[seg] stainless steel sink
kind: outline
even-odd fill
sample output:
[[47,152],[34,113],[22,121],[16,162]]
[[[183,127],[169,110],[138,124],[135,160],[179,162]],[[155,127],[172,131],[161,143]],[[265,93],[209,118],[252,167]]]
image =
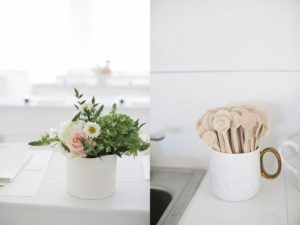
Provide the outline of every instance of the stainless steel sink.
[[176,225],[179,223],[180,219],[189,203],[202,180],[204,176],[205,172],[204,170],[194,169],[172,168],[166,168],[153,167],[151,170],[151,194],[150,225]]
[[150,224],[153,225],[157,224],[159,220],[168,206],[172,199],[172,195],[168,192],[164,190],[153,188],[151,188],[150,195],[150,209],[151,215],[150,220],[151,220]]

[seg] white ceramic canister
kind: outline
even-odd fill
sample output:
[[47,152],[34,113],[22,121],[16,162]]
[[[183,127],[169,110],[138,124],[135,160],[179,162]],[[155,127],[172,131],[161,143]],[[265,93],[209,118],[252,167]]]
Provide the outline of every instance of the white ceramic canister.
[[66,160],[67,178],[67,192],[73,196],[84,199],[98,199],[110,196],[115,192],[116,186],[116,155],[112,155],[104,156],[100,158],[92,158],[72,157],[68,155]]
[[[269,147],[260,152],[260,147],[255,151],[247,153],[233,154],[224,153],[216,151],[212,151],[210,162],[209,170],[212,190],[215,195],[219,198],[226,201],[243,201],[249,199],[253,197],[258,193],[260,186],[262,176],[268,179],[273,179],[277,177],[280,173],[281,169],[281,160],[279,155],[276,149]],[[275,174],[268,174],[265,170],[263,164],[263,157],[266,152],[270,152],[275,155],[278,162],[278,168]]]

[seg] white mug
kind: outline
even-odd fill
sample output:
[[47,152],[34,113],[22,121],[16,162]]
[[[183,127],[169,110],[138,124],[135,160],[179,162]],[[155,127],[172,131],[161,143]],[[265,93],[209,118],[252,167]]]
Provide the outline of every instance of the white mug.
[[[261,176],[268,179],[274,179],[280,174],[281,168],[281,159],[279,154],[276,149],[269,147],[261,151],[259,147],[256,151],[247,153],[233,154],[224,153],[216,151],[212,151],[210,162],[209,170],[212,190],[215,195],[219,198],[226,201],[243,201],[249,199],[253,197],[258,193],[260,186],[261,180]],[[278,167],[277,171],[273,174],[268,174],[265,170],[263,163],[263,158],[265,153],[272,152],[276,157],[278,163]]]
[[[300,190],[300,135],[296,135],[295,137],[282,143],[279,149],[281,156],[282,160],[288,169],[289,169],[293,172],[297,179],[296,187]],[[295,164],[299,164],[297,165],[293,165],[291,162],[291,158],[288,158],[286,154],[283,152],[287,150],[287,148],[291,149],[292,150],[296,153],[296,158],[294,157]]]

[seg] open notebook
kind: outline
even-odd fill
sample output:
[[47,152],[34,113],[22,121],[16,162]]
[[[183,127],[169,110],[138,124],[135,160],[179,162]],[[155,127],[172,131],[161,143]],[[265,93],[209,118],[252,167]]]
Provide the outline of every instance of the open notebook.
[[22,170],[31,159],[33,155],[33,154],[26,149],[18,148],[7,145],[4,145],[0,147],[0,184],[2,183],[12,182],[13,180]]

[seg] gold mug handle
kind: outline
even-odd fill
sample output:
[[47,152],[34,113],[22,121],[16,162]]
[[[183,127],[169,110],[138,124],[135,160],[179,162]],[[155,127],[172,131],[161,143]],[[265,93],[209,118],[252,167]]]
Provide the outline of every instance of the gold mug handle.
[[[264,149],[260,152],[260,160],[261,174],[264,178],[269,179],[274,179],[278,177],[281,171],[281,159],[280,155],[276,149],[272,147],[268,147]],[[263,160],[263,158],[266,152],[267,154],[268,152],[273,153],[275,156],[277,160],[278,169],[277,170],[274,174],[271,174],[267,173],[264,167]]]

